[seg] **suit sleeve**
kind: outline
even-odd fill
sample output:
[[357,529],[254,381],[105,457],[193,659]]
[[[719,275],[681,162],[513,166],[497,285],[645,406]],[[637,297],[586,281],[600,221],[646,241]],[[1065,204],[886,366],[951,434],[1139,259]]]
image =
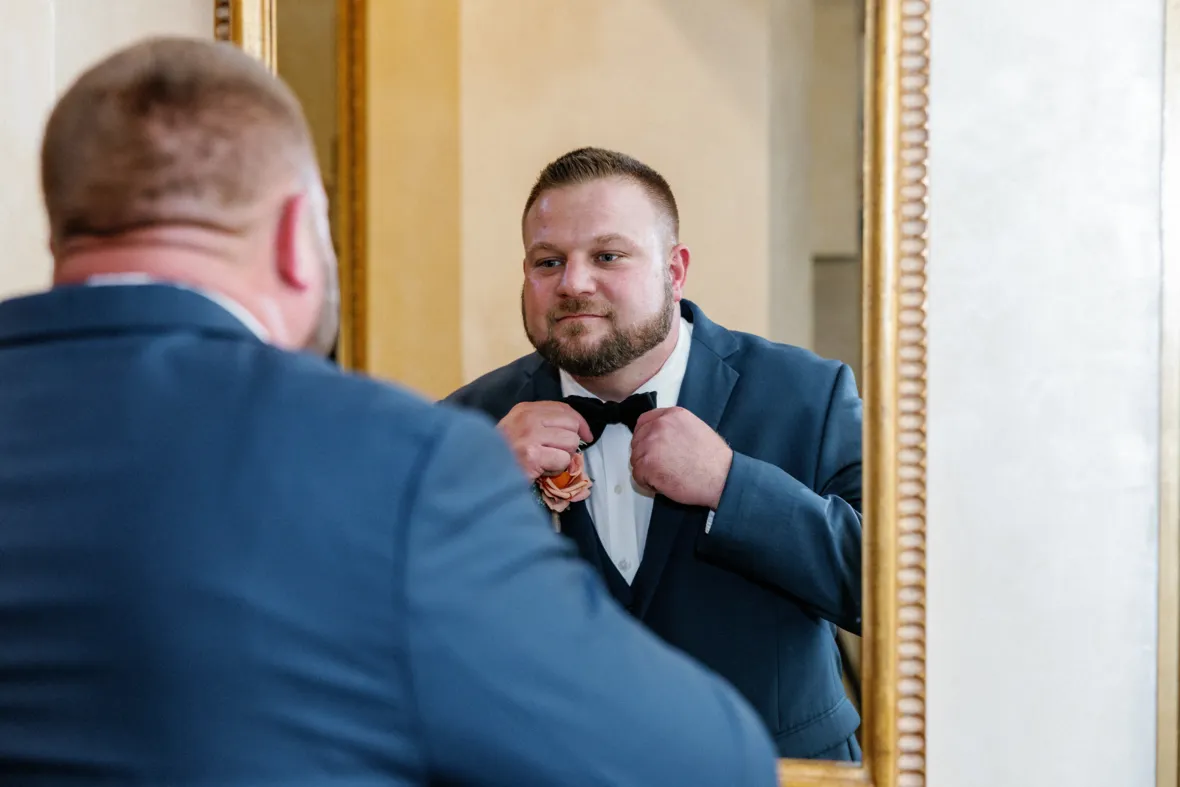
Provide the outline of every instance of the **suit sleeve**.
[[506,445],[482,417],[456,414],[455,424],[446,431],[425,465],[407,529],[405,598],[408,645],[415,699],[433,779],[446,783],[526,785],[776,785],[775,754],[764,726],[734,688],[651,635],[614,603],[601,582],[551,526],[520,475]]
[[727,482],[708,533],[701,542],[704,553],[736,572],[769,584],[793,596],[827,620],[852,633],[861,634],[862,541],[861,491],[862,473],[862,406],[850,369],[842,365],[832,389],[821,437],[814,490],[775,465],[735,452]]

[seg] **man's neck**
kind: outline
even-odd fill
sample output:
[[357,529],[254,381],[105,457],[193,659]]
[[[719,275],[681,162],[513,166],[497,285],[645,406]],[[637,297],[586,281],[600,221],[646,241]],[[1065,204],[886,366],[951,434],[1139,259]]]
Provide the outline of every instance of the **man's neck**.
[[667,336],[662,342],[647,353],[621,369],[611,374],[599,377],[573,377],[575,381],[585,389],[604,401],[621,401],[631,395],[657,375],[667,362],[676,347],[680,331],[680,320],[678,314]]
[[60,255],[56,261],[53,280],[54,286],[82,284],[92,279],[99,280],[106,277],[141,276],[160,282],[189,288],[232,302],[253,319],[252,329],[273,340],[275,336],[274,321],[267,319],[268,312],[252,294],[243,274],[234,269],[234,263],[205,250],[148,243],[125,247],[99,247],[75,251]]

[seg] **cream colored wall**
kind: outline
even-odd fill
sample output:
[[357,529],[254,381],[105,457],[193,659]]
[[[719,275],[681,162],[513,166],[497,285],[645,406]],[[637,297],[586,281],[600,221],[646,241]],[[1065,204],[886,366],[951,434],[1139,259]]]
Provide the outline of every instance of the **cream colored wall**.
[[933,3],[931,60],[928,471],[928,783],[941,786],[1046,785],[1145,787],[1154,786],[1159,402],[1162,56],[1164,2],[1154,0],[1094,0],[990,0]]
[[[815,211],[811,198],[811,179],[816,173],[812,163],[816,142],[811,132],[811,100],[815,74],[826,54],[815,47],[815,28],[819,7],[832,0],[771,0],[765,27],[770,62],[766,87],[769,102],[766,159],[770,187],[766,212],[769,236],[766,291],[768,315],[765,337],[809,348],[815,346],[812,251],[816,233]],[[724,2],[716,12],[727,13]]]
[[0,31],[0,132],[0,172],[5,173],[5,185],[0,191],[0,238],[5,252],[0,255],[0,298],[33,290],[47,284],[51,264],[46,246],[47,230],[41,210],[37,156],[43,122],[51,108],[56,89],[54,3],[50,0],[35,0],[6,4]]
[[178,34],[212,36],[213,0],[4,0],[0,28],[0,171],[5,172],[5,186],[0,192],[0,239],[5,251],[0,257],[0,297],[31,291],[48,285],[52,265],[46,246],[46,228],[39,191],[38,158],[42,126],[58,94],[85,68],[106,53],[148,34]]
[[[769,0],[563,0],[466,0],[461,5],[463,308],[463,377],[469,379],[530,350],[519,323],[521,272],[520,210],[532,182],[542,165],[566,151],[588,144],[629,152],[662,172],[673,187],[681,210],[682,239],[694,253],[687,294],[724,325],[766,335],[771,325],[770,259],[772,185],[772,45],[776,37]],[[810,342],[809,331],[794,339]],[[779,6],[807,4],[778,0]]]
[[334,195],[334,150],[336,142],[337,115],[336,0],[279,0],[276,9],[276,26],[280,43],[277,47],[277,69],[279,76],[289,84],[298,97],[313,133],[320,167],[328,195]]
[[813,221],[811,247],[816,255],[856,255],[860,250],[859,189],[861,158],[860,130],[862,67],[858,45],[863,26],[863,0],[817,0],[814,6],[812,58],[809,98],[806,114],[811,143],[809,204]]
[[[809,128],[806,119],[811,0],[562,0],[391,0],[369,6],[369,261],[372,272],[369,295],[371,371],[436,396],[529,350],[518,318],[522,250],[519,229],[521,207],[534,177],[548,161],[577,146],[596,145],[617,148],[647,161],[667,176],[680,202],[683,239],[694,253],[687,294],[727,326],[808,345],[812,333],[807,164]],[[453,231],[458,247],[436,233]],[[783,24],[803,19],[802,30]]]
[[463,379],[461,291],[465,261],[462,254],[459,0],[387,0],[367,5],[366,37],[367,41],[367,287],[363,303],[367,324],[367,371],[376,376],[394,380],[428,396],[441,397],[458,387]]
[[861,388],[862,322],[861,318],[860,209],[861,146],[860,127],[863,72],[859,43],[863,26],[862,0],[820,0],[814,7],[814,37],[808,117],[811,143],[810,184],[811,249],[817,258],[813,272],[813,349],[821,355],[849,363]]

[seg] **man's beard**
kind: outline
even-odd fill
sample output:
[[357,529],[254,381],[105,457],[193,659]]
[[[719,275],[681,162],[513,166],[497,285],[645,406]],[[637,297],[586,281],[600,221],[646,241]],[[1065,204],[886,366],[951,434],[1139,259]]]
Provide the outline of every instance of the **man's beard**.
[[[576,377],[589,378],[602,377],[620,370],[658,346],[669,334],[676,311],[670,276],[665,279],[664,302],[660,311],[647,320],[629,329],[619,328],[614,311],[608,308],[604,314],[591,299],[567,299],[547,315],[547,331],[544,337],[535,337],[529,329],[526,314],[524,321],[526,334],[536,351],[551,364]],[[576,324],[562,328],[562,337],[555,335],[560,317],[583,313],[598,315],[609,323],[610,329],[607,335],[592,346],[584,346],[577,340],[587,332],[584,326]],[[522,315],[524,315],[524,300],[522,291]]]

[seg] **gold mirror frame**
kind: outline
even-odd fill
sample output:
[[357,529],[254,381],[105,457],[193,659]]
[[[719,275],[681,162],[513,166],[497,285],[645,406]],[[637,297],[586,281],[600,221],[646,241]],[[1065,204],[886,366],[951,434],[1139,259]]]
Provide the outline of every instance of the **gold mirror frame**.
[[[334,233],[339,263],[341,322],[336,357],[342,368],[367,370],[366,297],[365,284],[366,194],[365,167],[366,153],[364,0],[337,0],[337,94],[338,142],[335,177],[339,207]],[[277,47],[276,0],[214,0],[214,39],[234,43],[263,61],[273,71],[277,71]]]
[[[925,784],[926,406],[926,318],[928,97],[930,0],[867,0],[866,27],[863,308],[864,312],[865,490],[863,687],[863,765],[794,760],[780,760],[779,777],[781,785],[824,787],[920,787]],[[365,178],[365,37],[367,0],[338,0],[338,75],[341,133],[337,178],[341,189],[338,237],[340,251],[342,298],[341,364],[349,368],[366,371],[365,256],[366,185]],[[214,0],[216,38],[233,42],[276,68],[275,0]]]

